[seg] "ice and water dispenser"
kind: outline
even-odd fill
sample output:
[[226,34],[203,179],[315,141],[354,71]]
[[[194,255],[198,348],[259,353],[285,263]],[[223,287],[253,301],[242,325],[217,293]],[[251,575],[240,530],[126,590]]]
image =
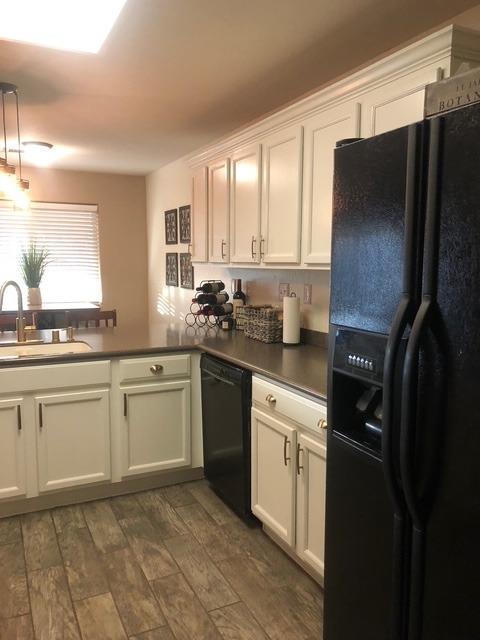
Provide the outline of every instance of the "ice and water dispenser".
[[331,423],[333,428],[333,433],[372,452],[377,456],[381,456],[383,365],[387,340],[387,336],[341,328],[335,330],[335,345],[333,357],[332,380],[332,395],[333,399]]

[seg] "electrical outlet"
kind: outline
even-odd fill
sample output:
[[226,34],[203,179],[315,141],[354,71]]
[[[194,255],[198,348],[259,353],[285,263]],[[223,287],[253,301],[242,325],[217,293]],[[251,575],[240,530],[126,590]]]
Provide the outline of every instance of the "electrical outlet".
[[244,292],[247,297],[251,294],[251,284],[248,280],[244,282]]
[[304,284],[303,301],[304,305],[311,305],[312,303],[312,284]]
[[281,299],[282,301],[284,297],[288,297],[290,294],[290,284],[288,283],[279,283],[279,290],[278,292],[280,301]]

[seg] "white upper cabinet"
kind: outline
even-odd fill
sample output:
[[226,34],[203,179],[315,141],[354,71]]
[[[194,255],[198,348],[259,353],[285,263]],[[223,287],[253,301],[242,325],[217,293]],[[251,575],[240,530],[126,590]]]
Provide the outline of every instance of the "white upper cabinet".
[[262,226],[261,257],[265,263],[296,264],[300,262],[300,239],[301,229],[303,129],[299,124],[279,130],[262,140],[263,158],[263,171],[262,204],[261,208]]
[[[455,26],[449,26],[374,63],[268,116],[226,139],[201,150],[191,160],[193,166],[209,165],[209,194],[208,198],[209,246],[207,261],[254,266],[261,262],[267,268],[307,268],[328,269],[330,265],[330,252],[333,164],[333,147],[338,139],[353,137],[371,137],[422,120],[426,85],[457,72],[461,65],[478,66],[480,62],[480,36],[473,31]],[[230,215],[228,199],[228,160],[216,162],[216,158],[231,158],[232,178]],[[259,223],[257,189],[261,189],[260,222],[260,241],[256,242]],[[253,168],[256,162],[261,164],[260,176]]]
[[366,93],[362,98],[361,136],[366,137],[380,134],[419,121],[423,119],[425,88],[427,84],[434,82],[441,77],[444,68],[435,63],[413,72],[408,72]]
[[0,459],[0,499],[24,495],[26,491],[26,457],[23,418],[23,409],[24,403],[23,398],[11,398],[0,401],[0,436],[1,440]]
[[206,262],[208,257],[207,248],[207,242],[208,238],[207,231],[207,208],[208,204],[207,199],[207,195],[208,191],[207,186],[207,167],[202,167],[193,173],[192,180],[192,201],[191,224],[191,260],[194,262]]
[[230,262],[235,263],[258,263],[260,259],[260,213],[261,191],[261,145],[251,145],[235,152],[231,155],[230,174],[231,189],[230,208]]
[[334,161],[334,150],[336,142],[341,139],[359,136],[360,119],[360,104],[348,102],[322,112],[304,121],[304,144],[302,238],[302,261],[308,265],[324,265],[328,267],[330,262],[331,240],[332,203]]
[[224,263],[229,262],[229,222],[230,208],[229,203],[230,199],[229,186],[229,160],[225,159],[209,165],[208,170],[209,177],[208,184],[208,252],[209,262],[213,262]]

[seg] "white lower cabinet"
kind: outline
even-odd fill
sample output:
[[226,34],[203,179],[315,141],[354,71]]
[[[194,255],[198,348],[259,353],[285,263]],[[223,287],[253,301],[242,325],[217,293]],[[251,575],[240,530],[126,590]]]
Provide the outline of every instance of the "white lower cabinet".
[[190,381],[175,381],[122,387],[123,417],[123,448],[122,475],[127,476],[185,466],[191,463],[190,428]]
[[[325,486],[326,478],[326,450],[325,427],[326,407],[271,383],[254,378],[253,390],[251,462],[252,474],[252,511],[275,537],[290,548],[293,556],[298,558],[311,568],[317,577],[322,581],[324,573]],[[307,419],[303,425],[294,419],[303,414]],[[311,422],[312,412],[316,412],[313,428]]]
[[35,396],[38,474],[40,492],[109,480],[111,476],[110,443],[109,389],[93,389],[79,391],[40,395]]
[[295,527],[294,507],[295,503],[295,478],[294,464],[292,456],[296,449],[296,430],[258,410],[253,407],[251,432],[252,436],[251,450],[252,462],[252,512],[280,538],[290,545],[294,545]]
[[24,401],[22,397],[0,400],[0,440],[1,444],[0,453],[0,499],[25,495],[26,491],[26,475],[25,471],[26,465],[25,434],[23,427],[23,407]]
[[304,434],[300,433],[298,438],[297,449],[297,532],[296,549],[299,556],[316,570],[320,575],[324,576],[324,547],[326,480],[326,445]]
[[198,365],[199,360],[186,353],[170,353],[131,358],[46,365],[29,365],[21,367],[0,367],[0,500],[28,499],[58,491],[95,484],[107,485],[138,474],[146,475],[164,470],[192,466],[192,439],[195,466],[201,466],[201,443],[201,420],[195,418],[194,438],[191,425],[191,385],[197,414],[200,410],[199,374],[191,371],[191,361]]

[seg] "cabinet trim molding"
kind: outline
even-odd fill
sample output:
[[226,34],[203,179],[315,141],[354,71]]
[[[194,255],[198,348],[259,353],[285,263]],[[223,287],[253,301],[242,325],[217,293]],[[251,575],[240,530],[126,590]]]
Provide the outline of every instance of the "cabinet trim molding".
[[480,43],[478,34],[474,31],[454,25],[450,25],[383,58],[365,67],[286,107],[279,110],[258,122],[211,144],[185,157],[187,164],[192,167],[206,164],[219,157],[227,155],[240,146],[259,141],[261,137],[329,108],[343,101],[357,98],[367,91],[373,90],[400,77],[435,63],[442,64],[449,58],[462,58],[476,62],[480,62]]

